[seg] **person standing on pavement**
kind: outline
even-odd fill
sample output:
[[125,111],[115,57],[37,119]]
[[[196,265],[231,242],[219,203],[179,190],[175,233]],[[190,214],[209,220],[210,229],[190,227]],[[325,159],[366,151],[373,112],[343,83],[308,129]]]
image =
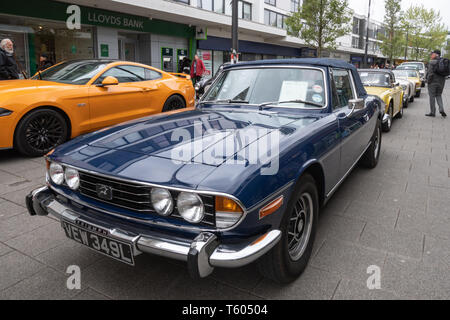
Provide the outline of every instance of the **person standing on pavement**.
[[203,61],[197,56],[199,55],[195,55],[194,60],[191,66],[191,71],[190,73],[191,77],[194,81],[194,85],[199,81],[205,72],[206,70]]
[[19,79],[19,69],[15,60],[13,56],[14,52],[14,48],[13,43],[10,39],[3,39],[0,43],[0,80],[8,80]]
[[52,61],[50,59],[48,54],[46,53],[42,53],[40,56],[40,62],[39,66],[38,71],[42,71],[48,68],[49,68],[54,65]]
[[434,50],[431,55],[431,60],[429,64],[427,76],[428,89],[430,101],[430,113],[426,114],[426,116],[435,117],[436,109],[435,105],[437,101],[441,115],[445,118],[447,116],[444,110],[442,95],[444,89],[446,78],[438,73],[437,70],[440,59],[441,54],[440,50]]

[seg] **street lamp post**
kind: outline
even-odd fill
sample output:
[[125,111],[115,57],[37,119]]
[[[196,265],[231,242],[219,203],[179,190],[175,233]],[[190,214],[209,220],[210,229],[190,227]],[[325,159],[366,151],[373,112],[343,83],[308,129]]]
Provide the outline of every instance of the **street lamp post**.
[[237,0],[232,0],[232,57],[231,62],[234,63],[237,61],[239,47],[238,49],[238,5],[239,1]]
[[371,0],[369,0],[368,18],[367,20],[366,37],[365,50],[364,61],[364,65],[365,67],[369,67],[368,64],[368,54],[369,36],[370,16],[371,8]]

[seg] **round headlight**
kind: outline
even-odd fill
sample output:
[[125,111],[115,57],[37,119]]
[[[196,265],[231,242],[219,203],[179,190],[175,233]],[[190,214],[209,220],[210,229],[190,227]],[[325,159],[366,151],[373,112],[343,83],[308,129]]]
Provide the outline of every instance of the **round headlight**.
[[51,179],[55,184],[60,185],[64,182],[64,171],[63,167],[59,164],[55,163],[51,163],[49,169],[49,174]]
[[151,191],[151,201],[154,208],[157,213],[163,216],[167,216],[171,214],[173,210],[174,206],[174,203],[171,195],[169,191],[165,189],[161,188],[153,188]]
[[78,171],[74,169],[70,168],[66,168],[65,173],[64,175],[66,184],[73,190],[77,190],[79,188],[80,184],[80,180]]
[[186,221],[193,223],[198,223],[203,219],[204,215],[204,207],[203,203],[201,199],[197,194],[185,192],[181,192],[178,196],[177,201],[177,205],[179,213]]

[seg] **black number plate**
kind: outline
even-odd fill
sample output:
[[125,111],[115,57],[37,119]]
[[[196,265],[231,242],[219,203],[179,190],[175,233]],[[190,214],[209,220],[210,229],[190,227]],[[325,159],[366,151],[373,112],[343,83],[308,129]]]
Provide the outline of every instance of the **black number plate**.
[[80,227],[66,221],[62,221],[62,225],[67,237],[105,255],[130,265],[134,265],[134,258],[131,244],[115,240],[96,233],[93,233]]

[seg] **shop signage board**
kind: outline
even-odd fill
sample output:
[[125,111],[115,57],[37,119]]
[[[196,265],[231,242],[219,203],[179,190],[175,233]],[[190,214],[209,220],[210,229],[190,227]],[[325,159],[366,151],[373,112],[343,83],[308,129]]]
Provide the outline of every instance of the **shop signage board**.
[[[156,19],[117,12],[95,8],[48,0],[31,1],[25,0],[16,0],[14,1],[0,1],[0,13],[7,14],[69,22],[75,26],[82,25],[92,25],[124,29],[168,35],[175,35],[180,37],[191,38],[195,37],[195,28],[183,24],[164,21]],[[74,22],[81,22],[78,24]]]

